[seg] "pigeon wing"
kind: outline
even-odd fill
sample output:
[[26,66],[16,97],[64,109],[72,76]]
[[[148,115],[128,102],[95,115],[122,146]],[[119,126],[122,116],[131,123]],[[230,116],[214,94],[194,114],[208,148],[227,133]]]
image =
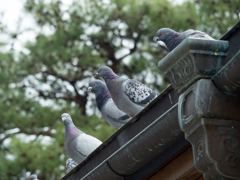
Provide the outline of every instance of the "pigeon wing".
[[102,142],[99,140],[89,135],[85,134],[81,134],[78,138],[77,144],[76,147],[77,151],[81,154],[86,157],[99,146]]
[[187,30],[183,32],[182,31],[180,38],[181,36],[181,40],[187,39],[186,38],[191,36],[195,31],[196,30],[190,29],[188,30]]
[[185,34],[189,37],[198,38],[203,39],[207,39],[214,40],[212,37],[205,33],[198,30],[195,30],[192,29],[185,31]]
[[108,118],[114,121],[121,122],[123,123],[127,121],[125,120],[129,120],[131,117],[119,109],[118,108],[112,99],[110,99],[106,104],[106,108],[105,106],[106,111],[105,113],[107,114]]
[[158,93],[157,93],[149,88],[145,85],[137,81],[129,79],[130,80],[126,81],[124,86],[125,93],[131,101],[141,106],[145,106],[144,107],[155,98],[158,96]]

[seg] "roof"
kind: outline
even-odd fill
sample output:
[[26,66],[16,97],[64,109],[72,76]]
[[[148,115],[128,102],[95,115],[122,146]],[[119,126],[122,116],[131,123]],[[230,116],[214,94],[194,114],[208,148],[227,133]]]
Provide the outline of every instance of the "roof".
[[[170,85],[155,99],[145,108],[104,142],[82,162],[76,167],[62,178],[62,180],[83,179],[95,180],[104,179],[128,179],[141,179],[144,177],[148,177],[168,161],[182,151],[190,146],[179,126],[178,119],[178,105],[179,93]],[[217,87],[224,90],[228,93],[237,94],[240,88],[233,88],[234,80],[237,81],[240,77],[238,74],[233,74],[232,79],[227,79],[223,75],[234,73],[233,69],[229,69],[229,67],[234,68],[231,63],[236,63],[240,56],[239,49],[240,44],[236,45],[234,39],[236,38],[240,39],[240,21],[220,39],[229,41],[229,46],[226,57],[227,61],[223,68],[218,71],[212,78]],[[239,65],[235,67],[240,69],[240,62]],[[227,82],[229,88],[225,88]]]

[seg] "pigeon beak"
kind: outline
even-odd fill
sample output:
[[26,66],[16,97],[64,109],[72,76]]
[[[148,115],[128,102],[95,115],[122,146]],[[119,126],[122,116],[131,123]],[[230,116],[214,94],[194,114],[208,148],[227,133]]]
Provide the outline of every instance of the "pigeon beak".
[[64,117],[62,117],[62,121],[65,121],[66,118]]
[[97,78],[99,76],[97,72],[94,77],[95,78]]
[[156,44],[159,40],[159,37],[156,37],[156,35],[153,39]]
[[89,93],[92,89],[92,87],[89,87],[88,90]]

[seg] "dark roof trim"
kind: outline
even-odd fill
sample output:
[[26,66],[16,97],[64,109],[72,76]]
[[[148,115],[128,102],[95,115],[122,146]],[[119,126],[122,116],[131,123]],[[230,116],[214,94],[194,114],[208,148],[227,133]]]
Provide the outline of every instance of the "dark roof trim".
[[[177,120],[177,109],[176,104],[178,101],[179,94],[170,85],[155,99],[144,109],[110,137],[100,146],[83,161],[75,168],[63,177],[62,180],[80,179],[82,178],[91,171],[117,151],[129,141],[142,131],[157,119],[165,113],[171,108],[175,106],[174,112],[168,112],[171,113],[167,115],[167,117],[172,116],[171,120],[168,121],[163,124],[162,125],[163,130],[156,130],[165,132],[165,137],[167,142],[171,137],[170,135],[173,130],[169,129],[166,131],[164,127],[168,127],[167,123],[168,124],[173,124],[173,126],[176,126],[177,131],[180,132],[179,138],[184,138],[184,134],[180,130]],[[131,175],[133,171],[136,171],[150,161],[152,159],[147,159],[143,154],[144,160],[138,163],[137,168],[132,169],[128,167],[128,172],[120,172],[117,170],[115,170],[119,168],[112,165],[112,159],[106,163],[103,164],[107,170],[110,174],[115,175],[112,170],[122,175],[127,176]],[[139,147],[133,149],[125,148],[129,152],[124,154],[128,157],[131,156],[132,158],[132,152],[134,155],[134,151],[139,151]],[[147,141],[151,141],[157,137],[161,137],[158,134],[157,136],[146,141],[144,146],[146,146]],[[126,169],[124,164],[126,164],[124,161],[122,165]],[[134,165],[137,163],[133,161]],[[110,164],[111,168],[107,165]],[[137,156],[136,159],[140,159]],[[121,159],[126,159],[125,157]]]
[[240,80],[239,82],[240,76],[240,71],[239,73],[240,67],[240,49],[235,56],[212,78],[215,84],[219,89],[227,94],[232,95],[240,95]]
[[[178,123],[177,114],[178,104],[176,104],[161,116],[143,130],[114,153],[99,165],[82,178],[83,180],[106,179],[112,178],[117,179],[121,179],[124,177],[129,176],[136,172],[138,169],[149,161],[149,159],[153,159],[153,158],[173,144],[183,136],[183,133],[180,129]],[[148,140],[151,139],[151,141]],[[141,151],[138,150],[141,149]]]
[[160,154],[145,165],[135,173],[131,176],[126,178],[126,180],[140,180],[138,179],[146,180],[148,179],[156,173],[166,165],[182,153],[191,146],[189,142],[186,140],[185,139],[184,135],[182,138],[162,152]]
[[239,31],[240,25],[240,21],[238,21],[233,27],[220,38],[220,40],[226,40],[230,38],[235,32],[235,31]]
[[240,65],[240,20],[236,25],[221,38],[221,40],[228,40],[229,42],[229,47],[227,53],[226,60],[230,61],[220,70],[219,71],[212,79],[215,85],[222,91],[227,94],[237,96],[235,95],[240,95],[240,81],[239,83],[240,75],[240,71],[239,73]]

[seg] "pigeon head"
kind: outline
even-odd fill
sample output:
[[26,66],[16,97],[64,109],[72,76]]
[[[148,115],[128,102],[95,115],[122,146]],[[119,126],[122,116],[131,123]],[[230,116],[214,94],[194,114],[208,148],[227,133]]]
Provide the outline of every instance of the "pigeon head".
[[38,176],[34,174],[30,176],[29,179],[30,180],[38,180],[37,177]]
[[118,77],[113,71],[110,67],[106,66],[102,66],[100,67],[99,67],[98,71],[94,77],[96,78],[97,77],[101,77],[105,80],[111,78],[111,79],[115,77]]
[[158,30],[155,37],[154,38],[155,43],[158,43],[156,42],[161,41],[165,42],[170,38],[168,37],[174,36],[172,35],[176,32],[175,31],[169,28],[162,28]]
[[91,91],[95,93],[97,92],[101,92],[102,90],[107,88],[105,84],[105,83],[100,80],[94,80],[90,82],[89,85],[88,91]]
[[65,126],[67,126],[71,124],[72,124],[72,120],[70,115],[66,113],[65,113],[61,115],[62,120]]

